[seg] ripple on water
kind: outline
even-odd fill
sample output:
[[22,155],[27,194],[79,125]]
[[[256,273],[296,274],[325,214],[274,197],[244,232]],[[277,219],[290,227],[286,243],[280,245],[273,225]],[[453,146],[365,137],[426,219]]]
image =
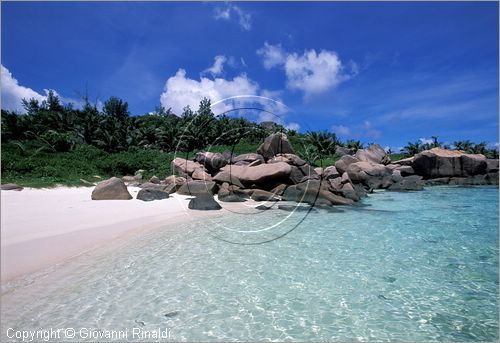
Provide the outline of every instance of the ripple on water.
[[[30,283],[9,285],[2,297],[2,333],[4,342],[6,328],[75,327],[118,329],[140,327],[145,329],[170,328],[174,340],[288,340],[455,341],[493,341],[498,339],[498,188],[473,188],[437,187],[415,193],[373,193],[361,206],[334,213],[322,210],[311,212],[290,212],[272,208],[252,216],[235,214],[187,225],[175,231],[157,230],[80,257],[32,279]],[[283,238],[264,244],[250,245],[230,244],[221,239],[247,243],[271,238],[289,231]],[[281,225],[265,231],[280,220]]]

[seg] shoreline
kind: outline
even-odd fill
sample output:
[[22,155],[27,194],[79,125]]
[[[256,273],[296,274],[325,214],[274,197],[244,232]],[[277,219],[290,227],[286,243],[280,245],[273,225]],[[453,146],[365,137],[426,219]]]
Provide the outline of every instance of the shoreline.
[[[220,215],[220,211],[193,211],[187,209],[189,196],[173,194],[168,199],[146,202],[135,199],[139,187],[129,187],[129,191],[135,198],[130,200],[91,200],[92,187],[57,187],[48,189],[35,189],[27,188],[22,191],[1,191],[1,284],[3,285],[98,248],[117,239],[127,239],[129,235],[201,219],[214,215]],[[241,207],[241,203],[225,203],[224,207],[235,206]]]
[[[222,211],[197,211],[188,209],[188,199],[192,197],[174,193],[167,199],[146,202],[135,199],[140,188],[136,187],[127,187],[134,199],[128,200],[91,200],[92,187],[56,187],[47,189],[27,188],[22,191],[1,191],[1,263],[0,284],[3,286],[18,279],[26,277],[61,263],[66,262],[80,255],[100,248],[119,239],[128,239],[132,236],[163,227],[175,228],[176,224],[183,224],[234,210],[245,210],[261,203],[249,199],[246,203],[224,202]],[[464,187],[466,185],[427,185],[424,187]]]

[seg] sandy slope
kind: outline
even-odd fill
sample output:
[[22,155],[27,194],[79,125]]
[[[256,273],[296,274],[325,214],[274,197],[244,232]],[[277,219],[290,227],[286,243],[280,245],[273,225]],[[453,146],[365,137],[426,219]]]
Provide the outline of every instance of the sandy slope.
[[92,188],[85,187],[77,188],[58,187],[54,189],[25,189],[21,191],[1,191],[1,280],[4,282],[26,273],[33,272],[96,247],[115,238],[129,233],[161,226],[173,225],[216,213],[220,215],[220,211],[193,211],[187,209],[188,197],[174,194],[171,198],[157,201],[145,202],[134,199],[139,188],[128,187],[134,200],[91,201]]

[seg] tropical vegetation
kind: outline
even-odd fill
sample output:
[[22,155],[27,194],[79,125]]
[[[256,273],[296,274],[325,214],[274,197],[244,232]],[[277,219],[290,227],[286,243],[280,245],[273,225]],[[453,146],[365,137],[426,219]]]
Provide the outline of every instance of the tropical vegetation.
[[[336,153],[338,146],[353,152],[364,147],[363,143],[357,140],[341,141],[334,133],[326,131],[310,131],[302,133],[287,129],[279,123],[266,122],[258,124],[242,117],[215,116],[211,109],[210,99],[202,99],[198,111],[193,111],[188,105],[178,117],[169,109],[159,106],[152,113],[136,116],[131,115],[126,101],[113,96],[103,103],[102,108],[85,97],[82,108],[74,108],[72,104],[64,105],[56,94],[50,90],[45,101],[30,99],[23,100],[24,114],[1,109],[1,129],[2,148],[1,159],[2,183],[13,182],[26,186],[40,187],[61,184],[75,185],[88,184],[109,176],[133,174],[138,169],[145,169],[145,177],[155,175],[163,177],[171,173],[170,162],[175,156],[192,157],[194,152],[204,150],[219,152],[229,151],[235,154],[254,152],[268,134],[280,131],[287,134],[298,155],[314,165],[332,165],[339,157]],[[454,146],[463,150],[498,156],[497,152],[486,149],[486,143],[475,144],[469,141],[454,142]],[[403,153],[411,155],[431,146],[417,142],[408,144]],[[441,146],[436,137],[433,146]],[[394,157],[399,158],[406,156],[401,154]]]

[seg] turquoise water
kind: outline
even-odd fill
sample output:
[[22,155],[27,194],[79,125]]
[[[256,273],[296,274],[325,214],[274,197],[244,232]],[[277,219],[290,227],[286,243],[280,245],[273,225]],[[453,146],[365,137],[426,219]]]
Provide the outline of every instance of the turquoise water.
[[[10,285],[2,297],[2,341],[6,340],[6,329],[66,328],[121,329],[139,327],[145,330],[168,328],[172,339],[178,341],[244,340],[439,341],[498,341],[499,320],[498,295],[498,189],[488,187],[468,188],[434,187],[421,192],[407,193],[378,192],[363,201],[364,206],[337,212],[290,213],[277,209],[251,214],[232,214],[199,222],[174,230],[156,230],[116,244],[104,250],[84,255],[65,265],[32,279],[28,285]],[[284,237],[264,244],[244,245],[225,242],[256,243],[288,232]]]

